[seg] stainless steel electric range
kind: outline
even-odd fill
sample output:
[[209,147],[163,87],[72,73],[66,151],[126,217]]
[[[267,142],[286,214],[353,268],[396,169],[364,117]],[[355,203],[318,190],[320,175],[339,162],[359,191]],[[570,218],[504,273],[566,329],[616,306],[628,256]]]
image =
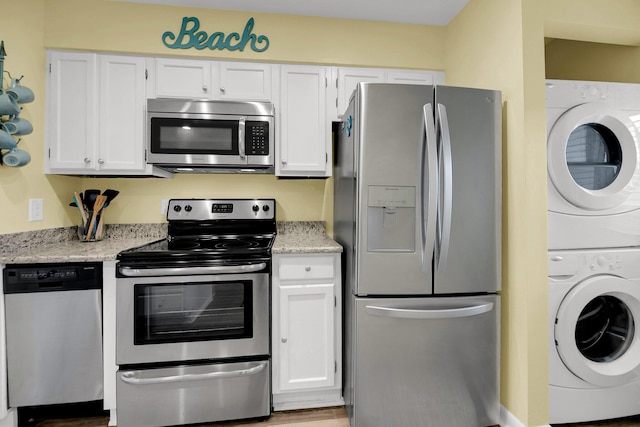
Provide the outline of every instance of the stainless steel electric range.
[[167,207],[168,235],[166,239],[122,252],[118,256],[116,287],[116,361],[119,366],[117,377],[117,418],[119,427],[152,427],[270,416],[270,316],[271,250],[276,234],[275,199],[172,199]]

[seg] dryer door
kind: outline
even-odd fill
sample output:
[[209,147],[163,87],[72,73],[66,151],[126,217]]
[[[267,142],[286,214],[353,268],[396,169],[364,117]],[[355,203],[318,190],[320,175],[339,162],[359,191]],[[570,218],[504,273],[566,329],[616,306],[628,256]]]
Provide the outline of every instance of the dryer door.
[[572,373],[588,383],[600,386],[618,386],[632,381],[640,377],[640,297],[640,286],[636,283],[611,275],[604,275],[589,278],[577,284],[565,297],[559,307],[554,328],[556,347],[562,361]]
[[623,112],[618,111],[603,103],[585,103],[570,109],[557,119],[550,132],[548,138],[548,171],[551,181],[563,198],[573,205],[586,210],[595,211],[613,208],[622,204],[640,184],[640,176],[638,146],[639,131],[629,117]]

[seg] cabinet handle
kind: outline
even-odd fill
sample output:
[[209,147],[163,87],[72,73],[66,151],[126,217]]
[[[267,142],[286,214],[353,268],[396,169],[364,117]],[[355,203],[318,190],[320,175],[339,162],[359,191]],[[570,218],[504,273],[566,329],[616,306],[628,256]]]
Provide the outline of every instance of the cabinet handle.
[[282,337],[281,340],[282,343],[286,343],[288,341],[286,337]]
[[205,85],[204,84],[202,88],[203,92],[207,92],[208,91],[208,87]]
[[103,159],[99,159],[98,162],[100,165],[104,164],[104,160]]
[[311,268],[312,267],[309,266],[305,267],[305,271],[308,272],[312,271],[311,270]]
[[220,87],[220,91],[221,93],[225,93],[226,90],[225,87]]
[[86,157],[83,159],[85,164],[89,164],[91,162],[90,158]]
[[286,166],[287,165],[287,161],[283,160],[281,162],[282,166]]

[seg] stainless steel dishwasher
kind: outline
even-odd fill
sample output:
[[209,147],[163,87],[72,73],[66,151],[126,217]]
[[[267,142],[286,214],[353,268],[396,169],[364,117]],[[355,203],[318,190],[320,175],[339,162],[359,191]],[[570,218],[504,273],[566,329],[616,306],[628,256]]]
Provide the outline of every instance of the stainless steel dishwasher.
[[9,407],[19,407],[86,402],[103,399],[102,338],[102,263],[97,263],[9,265],[3,271],[6,312],[8,388]]

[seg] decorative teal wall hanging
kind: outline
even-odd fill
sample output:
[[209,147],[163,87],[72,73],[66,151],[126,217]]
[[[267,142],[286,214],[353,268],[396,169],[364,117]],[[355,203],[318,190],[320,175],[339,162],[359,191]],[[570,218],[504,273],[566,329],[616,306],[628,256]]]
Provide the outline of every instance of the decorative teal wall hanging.
[[168,31],[163,33],[162,40],[165,46],[172,49],[186,49],[193,48],[200,50],[207,48],[213,50],[221,50],[226,49],[232,51],[238,50],[243,51],[245,47],[249,44],[251,49],[256,52],[265,52],[269,46],[269,40],[267,36],[263,35],[258,36],[253,33],[254,21],[253,16],[248,20],[243,31],[242,36],[236,32],[231,33],[227,35],[221,32],[215,32],[209,35],[204,31],[199,31],[200,25],[199,19],[195,17],[184,17],[182,23],[179,34]]
[[[33,125],[25,119],[18,117],[22,110],[21,104],[32,102],[34,99],[34,94],[32,90],[27,87],[19,84],[23,77],[13,79],[8,70],[4,70],[4,60],[6,56],[6,52],[4,46],[4,41],[0,41],[0,165],[4,165],[14,167],[20,167],[29,163],[31,159],[30,153],[18,147],[18,143],[22,140],[18,136],[30,134],[33,130]],[[9,88],[3,89],[4,73],[8,74],[11,81]]]

